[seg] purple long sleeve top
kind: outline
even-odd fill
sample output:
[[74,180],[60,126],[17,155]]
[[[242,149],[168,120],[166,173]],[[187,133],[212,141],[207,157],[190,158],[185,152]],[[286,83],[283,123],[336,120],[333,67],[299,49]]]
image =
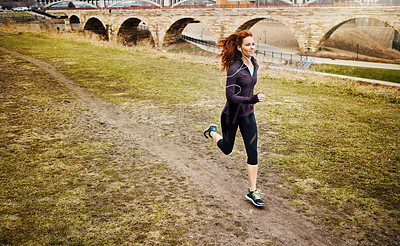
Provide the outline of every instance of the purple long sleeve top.
[[247,116],[254,112],[254,104],[259,102],[257,95],[254,95],[254,87],[257,81],[257,71],[259,66],[255,58],[252,56],[251,60],[254,66],[254,70],[253,77],[250,73],[249,69],[243,62],[241,58],[237,59],[229,68],[227,72],[226,95],[227,101],[223,110],[226,114],[241,116]]

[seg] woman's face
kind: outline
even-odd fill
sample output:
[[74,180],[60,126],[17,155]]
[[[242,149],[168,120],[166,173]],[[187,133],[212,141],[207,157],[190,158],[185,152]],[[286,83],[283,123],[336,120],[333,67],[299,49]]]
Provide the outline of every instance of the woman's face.
[[255,52],[255,43],[253,37],[249,36],[245,38],[244,37],[241,47],[240,47],[242,52],[245,56],[249,58],[253,56]]

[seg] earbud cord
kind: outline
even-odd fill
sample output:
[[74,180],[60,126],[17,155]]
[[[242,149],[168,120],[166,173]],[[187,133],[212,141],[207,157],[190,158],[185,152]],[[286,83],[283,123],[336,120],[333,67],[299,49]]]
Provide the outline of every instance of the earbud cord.
[[[246,64],[243,62],[240,68],[233,74],[229,76],[226,76],[221,77],[220,81],[220,85],[225,88],[225,89],[230,87],[235,86],[239,87],[239,92],[235,93],[235,95],[236,95],[240,94],[241,90],[241,87],[239,85],[235,84],[230,85],[226,86],[223,86],[222,81],[225,77],[227,78],[225,79],[227,79],[234,76],[241,70],[246,68],[246,66],[244,67],[242,67]],[[238,50],[241,52],[242,56],[243,58],[243,56],[250,62],[251,62],[250,58],[249,58],[245,55],[243,54],[241,50]]]

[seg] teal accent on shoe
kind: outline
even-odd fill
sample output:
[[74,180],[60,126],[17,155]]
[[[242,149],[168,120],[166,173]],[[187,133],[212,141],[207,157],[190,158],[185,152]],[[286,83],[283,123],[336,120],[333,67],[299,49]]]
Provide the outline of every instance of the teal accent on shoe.
[[217,130],[217,125],[213,124],[212,124],[205,130],[204,131],[204,136],[207,138],[212,138],[210,134],[212,131],[216,132]]

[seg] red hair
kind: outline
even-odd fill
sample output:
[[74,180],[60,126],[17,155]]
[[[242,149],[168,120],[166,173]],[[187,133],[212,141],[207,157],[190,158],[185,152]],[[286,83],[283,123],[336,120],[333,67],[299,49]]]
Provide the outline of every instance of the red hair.
[[224,70],[228,70],[228,69],[237,59],[241,57],[241,53],[237,48],[238,46],[241,47],[243,40],[247,37],[252,37],[252,33],[248,30],[243,30],[239,32],[232,34],[229,36],[224,38],[220,38],[217,44],[217,46],[222,47],[222,51],[220,55],[222,59],[222,71]]

